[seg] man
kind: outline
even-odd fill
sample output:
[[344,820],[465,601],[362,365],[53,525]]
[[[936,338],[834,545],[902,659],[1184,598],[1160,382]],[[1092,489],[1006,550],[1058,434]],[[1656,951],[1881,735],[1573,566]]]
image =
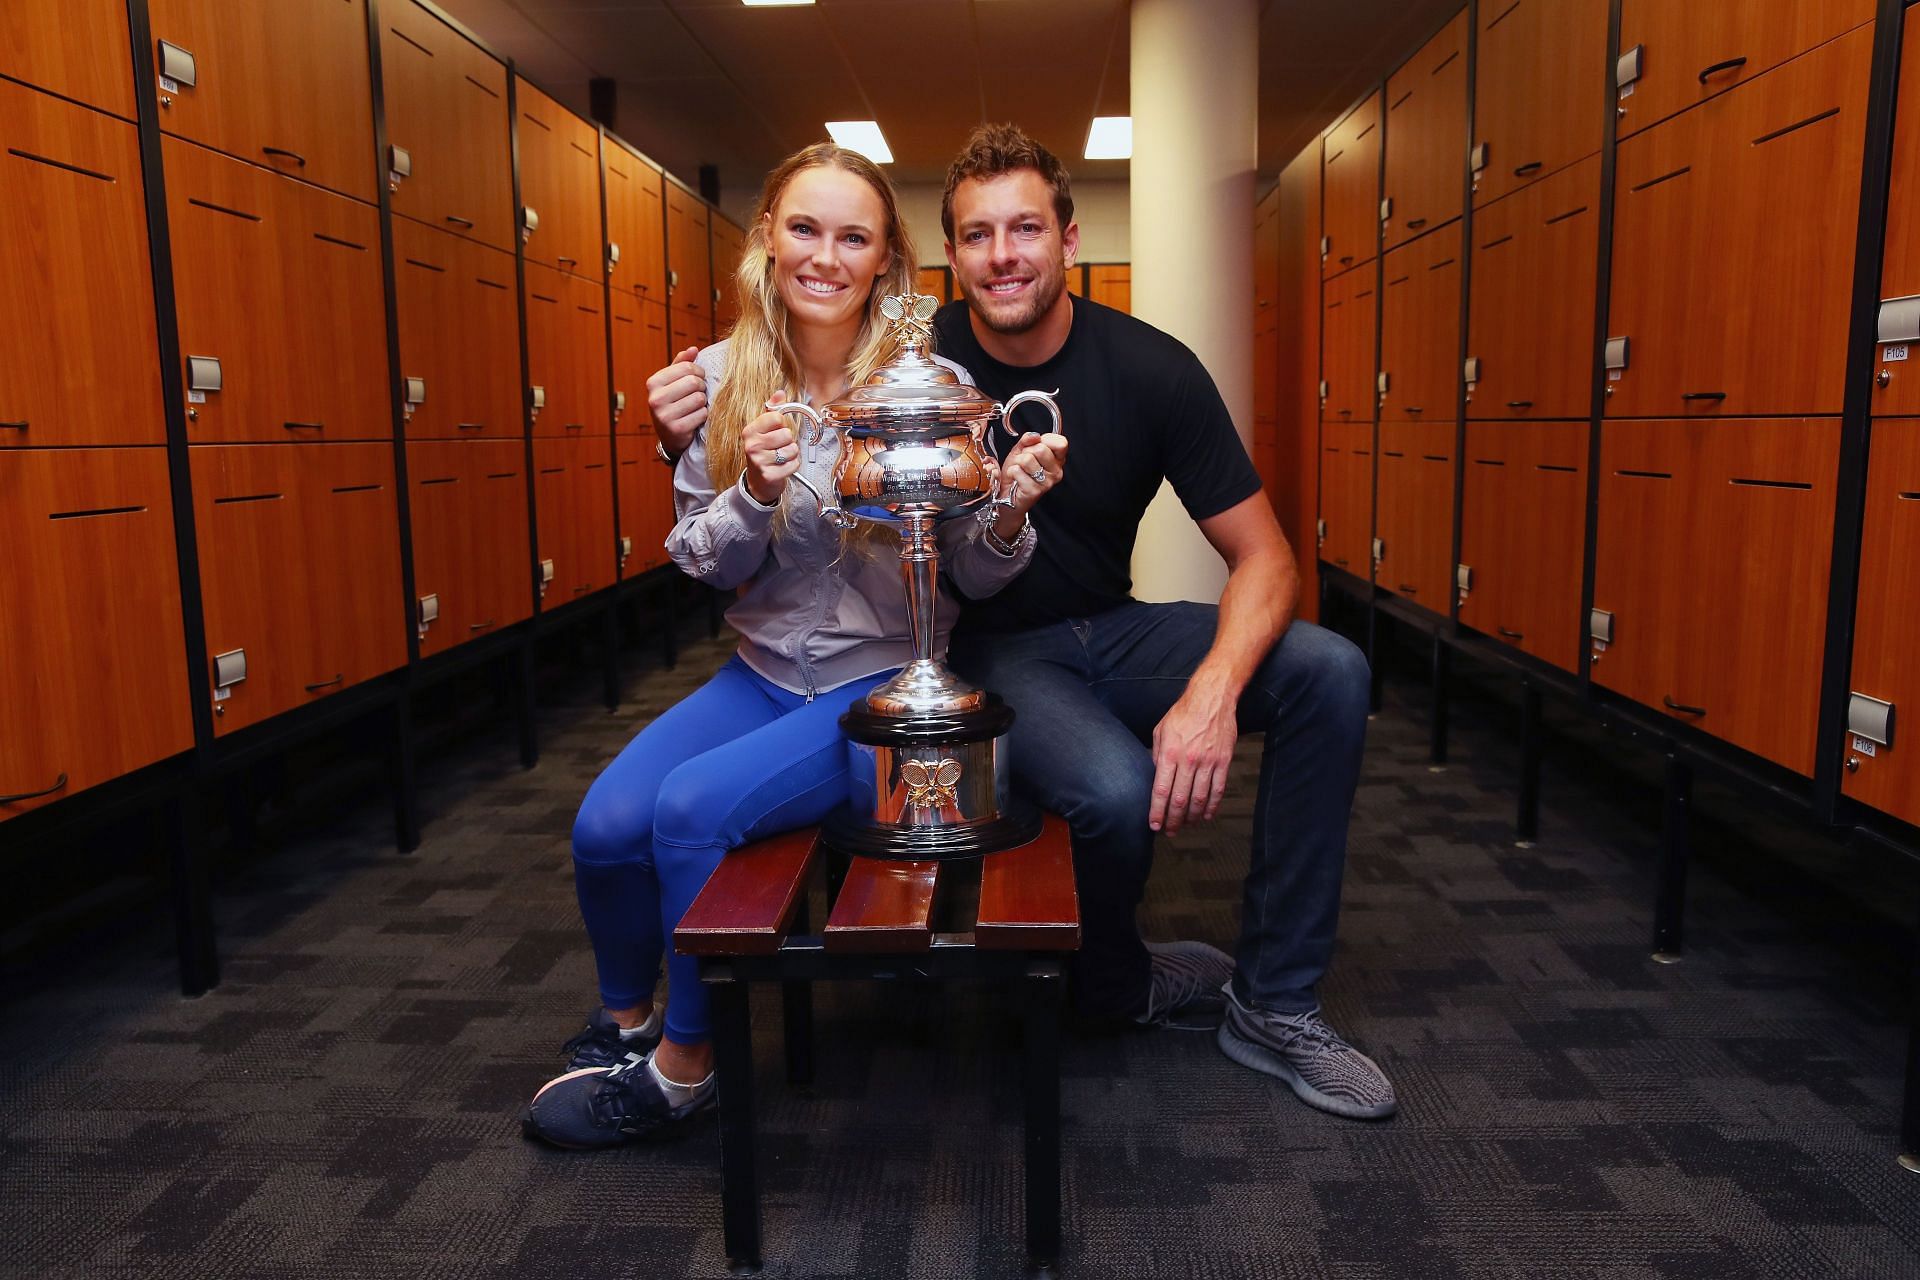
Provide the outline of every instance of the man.
[[[1056,157],[1013,126],[979,128],[950,168],[941,212],[949,262],[966,301],[944,307],[935,320],[938,350],[968,368],[982,390],[1002,401],[1027,388],[1056,389],[1073,447],[1069,470],[1032,431],[1021,435],[1007,468],[1012,481],[1048,491],[1029,516],[1039,534],[1031,567],[992,600],[966,603],[949,655],[956,672],[1001,694],[1018,712],[1009,740],[1015,784],[1071,825],[1084,943],[1074,963],[1075,1003],[1081,1014],[1159,1024],[1224,987],[1218,1043],[1232,1060],[1283,1079],[1308,1105],[1351,1118],[1385,1118],[1397,1108],[1390,1081],[1320,1018],[1316,989],[1332,955],[1349,815],[1364,741],[1368,674],[1357,648],[1294,615],[1298,570],[1216,387],[1196,357],[1175,339],[1123,314],[1066,293],[1064,276],[1079,247],[1068,177]],[[1154,835],[1215,817],[1242,729],[1265,734],[1237,961],[1202,943],[1145,944],[1134,919],[1151,867]],[[1148,604],[1130,599],[1130,563],[1140,518],[1165,479],[1230,569],[1220,605]],[[676,364],[650,381],[650,403],[670,448],[691,437],[695,407]]]

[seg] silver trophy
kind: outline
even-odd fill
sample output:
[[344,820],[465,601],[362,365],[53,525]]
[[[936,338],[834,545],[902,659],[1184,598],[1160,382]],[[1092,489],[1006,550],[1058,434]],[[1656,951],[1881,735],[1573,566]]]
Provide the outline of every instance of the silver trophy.
[[[798,402],[777,405],[777,411],[806,419],[800,441],[807,466],[794,476],[817,500],[820,517],[843,529],[869,520],[898,530],[914,657],[899,674],[855,703],[839,721],[849,740],[853,793],[848,809],[825,824],[828,841],[850,853],[909,860],[970,857],[1026,842],[1038,832],[1040,814],[1011,797],[1003,739],[1014,713],[998,696],[960,681],[933,652],[938,568],[937,525],[958,517],[992,519],[1007,499],[996,496],[985,436],[996,418],[1011,435],[1010,413],[1024,403],[1038,403],[1051,415],[1053,432],[1063,432],[1059,408],[1049,394],[1027,390],[1001,404],[961,382],[928,354],[937,299],[922,294],[884,298],[880,311],[891,323],[899,351],[858,388],[819,411]],[[830,495],[805,478],[829,431],[840,436]]]

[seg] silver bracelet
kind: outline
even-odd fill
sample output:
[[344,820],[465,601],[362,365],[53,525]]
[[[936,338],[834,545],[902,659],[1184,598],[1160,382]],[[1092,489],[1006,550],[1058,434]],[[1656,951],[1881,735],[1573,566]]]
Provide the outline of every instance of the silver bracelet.
[[1004,540],[997,533],[992,523],[983,522],[982,526],[984,537],[990,549],[1004,557],[1010,558],[1017,555],[1031,535],[1032,526],[1030,516],[1023,514],[1021,527],[1011,541]]

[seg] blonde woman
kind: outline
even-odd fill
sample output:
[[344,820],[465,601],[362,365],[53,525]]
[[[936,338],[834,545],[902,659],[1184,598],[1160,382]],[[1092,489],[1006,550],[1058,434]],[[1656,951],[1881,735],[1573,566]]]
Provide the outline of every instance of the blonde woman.
[[[675,469],[676,522],[667,549],[682,570],[717,587],[741,589],[727,619],[742,637],[738,652],[708,683],[646,727],[591,785],[572,832],[577,892],[597,964],[602,1006],[568,1046],[570,1068],[536,1093],[525,1120],[527,1132],[561,1147],[592,1148],[672,1132],[715,1101],[707,1001],[692,958],[669,955],[665,1014],[653,1001],[663,951],[678,921],[727,851],[762,836],[820,821],[848,796],[846,751],[836,720],[850,704],[910,660],[908,615],[894,534],[873,528],[842,535],[817,517],[802,486],[787,484],[803,464],[789,420],[768,409],[789,395],[822,406],[856,385],[893,352],[878,303],[911,290],[917,261],[886,177],[859,154],[823,143],[799,151],[768,174],[736,275],[740,317],[727,339],[697,354],[700,388],[712,410]],[[1023,483],[996,531],[962,519],[942,528],[943,567],[968,597],[990,596],[1027,566],[1035,540],[1024,514],[1043,489]],[[942,651],[958,607],[943,595],[937,615]],[[808,477],[825,490],[835,453],[829,445]],[[653,392],[689,371],[678,364],[654,377]]]

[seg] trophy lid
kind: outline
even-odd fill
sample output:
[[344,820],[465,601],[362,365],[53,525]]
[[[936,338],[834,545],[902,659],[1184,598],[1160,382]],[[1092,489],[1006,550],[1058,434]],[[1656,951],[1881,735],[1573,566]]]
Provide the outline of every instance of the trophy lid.
[[886,297],[881,304],[881,313],[891,324],[898,351],[848,395],[825,406],[824,412],[835,420],[853,426],[932,427],[976,420],[993,412],[997,402],[975,388],[960,382],[952,370],[936,361],[929,352],[932,337],[931,320],[940,303],[932,296],[910,294]]

